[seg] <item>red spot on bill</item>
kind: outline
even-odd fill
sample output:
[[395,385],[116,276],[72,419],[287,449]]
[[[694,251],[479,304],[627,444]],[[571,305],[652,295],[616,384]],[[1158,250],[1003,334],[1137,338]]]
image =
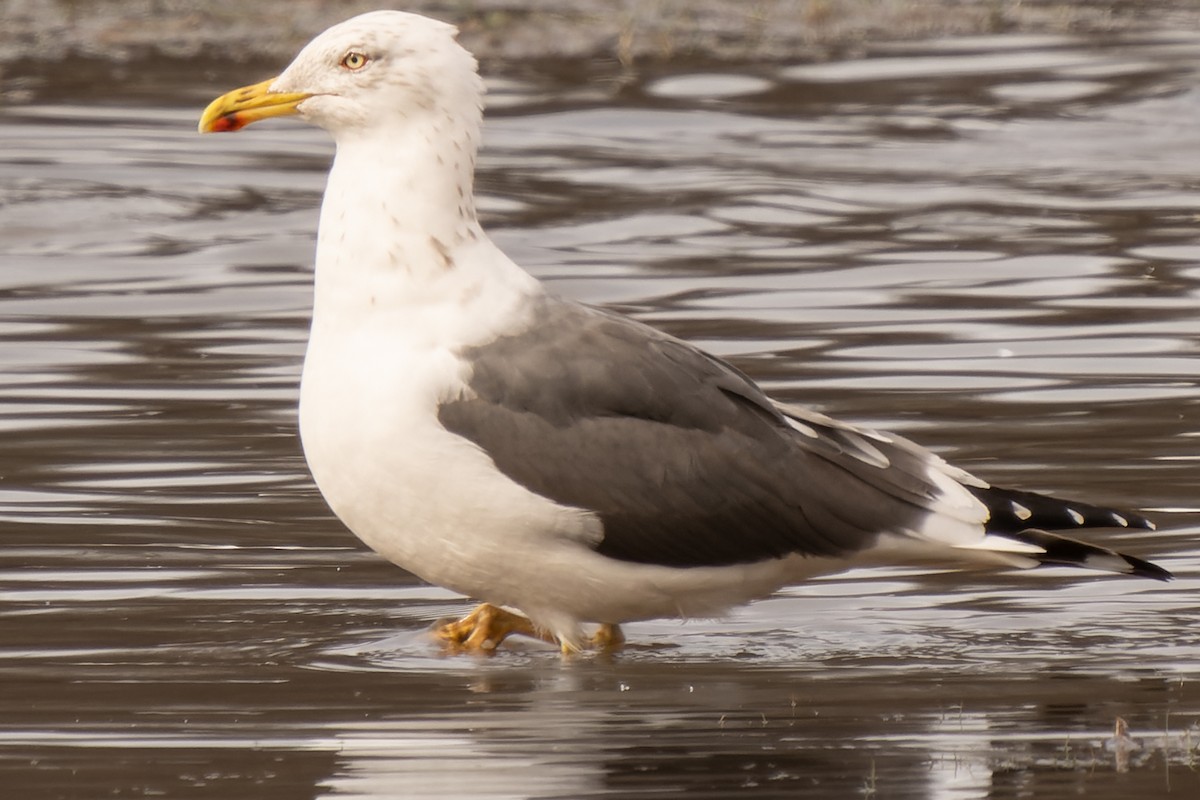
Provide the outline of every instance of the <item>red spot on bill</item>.
[[213,121],[210,130],[213,132],[233,132],[242,129],[248,122],[241,113],[235,112],[220,117]]

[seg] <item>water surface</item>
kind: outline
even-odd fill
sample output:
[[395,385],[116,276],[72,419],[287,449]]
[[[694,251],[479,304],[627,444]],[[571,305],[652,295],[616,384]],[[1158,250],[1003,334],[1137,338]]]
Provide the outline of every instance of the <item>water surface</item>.
[[994,482],[1152,510],[1159,533],[1096,532],[1094,538],[1158,560],[1180,577],[1170,585],[1065,571],[965,576],[909,569],[874,569],[811,582],[720,620],[629,625],[630,648],[615,658],[562,663],[550,649],[521,643],[489,660],[442,657],[426,633],[435,620],[467,610],[466,600],[420,583],[369,553],[330,516],[308,478],[296,438],[294,408],[308,316],[316,211],[331,150],[323,134],[289,121],[267,122],[236,136],[196,137],[196,114],[214,94],[263,75],[189,79],[176,70],[133,90],[97,79],[87,92],[41,92],[0,110],[0,417],[5,449],[0,490],[0,776],[12,797],[365,798],[795,797],[829,798],[1186,797],[1200,788],[1200,600],[1199,180],[1200,38],[1169,34],[1111,41],[1002,37],[890,46],[863,60],[814,65],[645,74],[628,81],[493,80],[480,184],[484,219],[508,253],[563,293],[630,313],[728,357],[781,397],[916,438]]

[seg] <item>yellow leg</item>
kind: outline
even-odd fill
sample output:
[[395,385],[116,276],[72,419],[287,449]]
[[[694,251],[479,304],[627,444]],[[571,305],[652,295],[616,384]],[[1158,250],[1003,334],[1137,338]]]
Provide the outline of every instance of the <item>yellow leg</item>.
[[485,602],[461,620],[443,624],[435,630],[435,636],[451,650],[491,654],[509,635],[516,634],[524,635],[554,644],[559,644],[554,637],[537,629],[528,618]]

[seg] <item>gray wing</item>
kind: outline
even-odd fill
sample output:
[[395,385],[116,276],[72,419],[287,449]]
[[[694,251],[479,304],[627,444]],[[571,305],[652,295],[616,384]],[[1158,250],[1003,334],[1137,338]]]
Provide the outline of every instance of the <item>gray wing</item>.
[[795,553],[817,556],[842,556],[869,547],[881,531],[912,530],[936,507],[945,491],[928,476],[934,456],[914,446],[773,403],[749,379],[733,367],[677,339],[626,318],[551,297],[537,300],[531,325],[525,331],[460,354],[472,364],[469,396],[442,404],[438,414],[444,427],[484,448],[501,471],[530,490],[565,505],[590,510],[601,518],[605,536],[595,549],[615,559],[676,566],[714,566],[763,560]]

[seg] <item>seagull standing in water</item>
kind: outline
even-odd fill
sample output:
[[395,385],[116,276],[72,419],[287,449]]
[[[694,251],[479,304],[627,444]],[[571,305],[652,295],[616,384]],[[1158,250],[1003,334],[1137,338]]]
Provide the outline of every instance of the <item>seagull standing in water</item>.
[[437,636],[457,650],[491,651],[511,632],[540,636],[567,651],[621,642],[620,623],[656,617],[709,617],[810,577],[868,564],[907,563],[1010,566],[1071,565],[1160,579],[1171,576],[1155,564],[1055,533],[1089,527],[1153,527],[1141,516],[989,485],[902,437],[850,425],[770,398],[741,371],[685,342],[622,316],[554,296],[498,249],[479,225],[472,190],[485,95],[475,59],[457,43],[455,27],[411,13],[378,10],[322,32],[277,78],[225,94],[203,111],[200,131],[233,131],[262,118],[295,115],[332,133],[337,148],[322,205],[316,256],[314,309],[300,392],[300,431],[307,461],[320,490],[337,516],[377,553],[421,578],[483,602],[470,616],[439,626]]

